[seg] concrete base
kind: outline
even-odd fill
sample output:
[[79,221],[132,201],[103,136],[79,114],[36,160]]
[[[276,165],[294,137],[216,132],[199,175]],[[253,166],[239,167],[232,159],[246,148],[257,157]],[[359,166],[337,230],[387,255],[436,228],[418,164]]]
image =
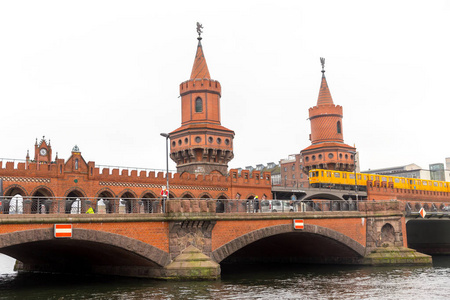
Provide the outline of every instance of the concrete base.
[[401,247],[379,247],[374,250],[363,258],[363,264],[366,265],[376,266],[407,265],[432,265],[432,257],[428,255],[420,253],[415,250],[409,248]]
[[174,261],[165,267],[165,276],[158,279],[173,280],[216,280],[220,278],[220,265],[215,262],[209,257],[204,254],[198,249],[191,245],[175,258]]

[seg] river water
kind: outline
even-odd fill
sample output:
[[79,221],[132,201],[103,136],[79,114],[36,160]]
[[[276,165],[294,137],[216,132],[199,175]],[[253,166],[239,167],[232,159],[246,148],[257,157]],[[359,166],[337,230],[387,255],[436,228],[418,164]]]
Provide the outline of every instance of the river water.
[[168,282],[151,280],[98,276],[90,276],[30,274],[18,274],[12,271],[13,260],[0,254],[0,299],[359,299],[450,299],[450,257],[434,257],[434,265],[430,267],[374,267],[298,265],[283,266],[278,265],[223,267],[221,280],[210,282]]

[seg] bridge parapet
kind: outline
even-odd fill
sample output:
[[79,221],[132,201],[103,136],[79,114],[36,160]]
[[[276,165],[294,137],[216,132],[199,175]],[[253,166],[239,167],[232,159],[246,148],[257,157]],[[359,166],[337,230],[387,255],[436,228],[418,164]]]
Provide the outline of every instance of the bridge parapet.
[[[368,212],[387,211],[405,211],[405,203],[398,201],[359,201],[337,200],[264,200],[246,199],[170,198],[164,206],[164,198],[106,198],[78,197],[39,197],[5,196],[0,198],[0,214],[118,214],[126,214],[137,213],[148,214],[163,213],[165,207],[167,213],[196,213],[200,212],[213,213],[254,213],[258,214],[273,213],[316,212],[320,213],[346,211],[364,211]],[[437,210],[436,205],[431,205]],[[416,207],[421,206],[416,203]],[[427,203],[425,207],[428,211]]]

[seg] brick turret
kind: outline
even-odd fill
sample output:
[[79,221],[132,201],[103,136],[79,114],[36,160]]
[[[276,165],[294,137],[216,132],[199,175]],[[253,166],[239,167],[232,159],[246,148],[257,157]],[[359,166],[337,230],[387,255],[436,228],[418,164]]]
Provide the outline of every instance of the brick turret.
[[203,51],[201,42],[202,38],[199,35],[196,55],[190,79],[180,84],[180,88],[182,119],[181,127],[171,132],[169,136],[170,140],[170,158],[177,163],[177,171],[180,173],[186,172],[200,174],[209,174],[217,171],[223,175],[227,174],[228,162],[234,157],[233,150],[233,145],[234,131],[221,126],[220,111],[221,86],[219,82],[211,79]]
[[318,98],[317,105],[309,109],[309,117],[311,124],[311,133],[310,135],[311,145],[300,152],[303,157],[303,171],[306,173],[315,168],[347,171],[354,171],[355,165],[355,160],[356,148],[348,145],[344,143],[342,117],[343,119],[343,110],[342,106],[336,105],[334,103],[326,80],[324,66],[325,60],[321,57],[322,67],[322,76],[320,89]]

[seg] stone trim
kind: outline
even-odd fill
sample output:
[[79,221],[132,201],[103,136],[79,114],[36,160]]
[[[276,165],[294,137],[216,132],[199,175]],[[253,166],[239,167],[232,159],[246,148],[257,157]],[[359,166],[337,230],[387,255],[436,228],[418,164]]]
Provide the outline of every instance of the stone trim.
[[[163,188],[161,187],[166,185],[164,184],[149,184],[137,183],[115,182],[109,182],[101,181],[100,180],[99,185],[104,186],[112,186],[133,187],[155,188]],[[219,191],[228,191],[228,188],[218,187],[195,186],[176,185],[170,185],[170,189],[193,190]]]
[[46,183],[50,183],[51,181],[52,180],[48,178],[44,178],[26,177],[20,177],[6,176],[2,176],[4,177],[0,177],[3,181],[16,182],[33,182]]

